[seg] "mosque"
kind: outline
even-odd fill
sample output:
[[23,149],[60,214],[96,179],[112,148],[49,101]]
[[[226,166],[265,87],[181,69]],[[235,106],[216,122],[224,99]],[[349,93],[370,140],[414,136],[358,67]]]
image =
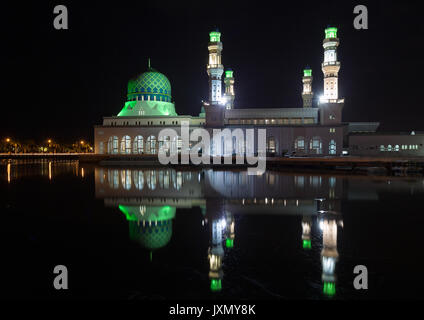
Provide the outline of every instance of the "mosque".
[[[340,43],[337,27],[327,27],[323,42],[324,56],[322,67],[324,84],[323,93],[318,99],[314,99],[312,88],[312,70],[308,67],[304,69],[302,78],[303,88],[302,94],[303,106],[294,108],[236,108],[235,79],[233,70],[225,70],[222,61],[223,44],[218,30],[209,33],[209,62],[206,69],[209,77],[209,100],[204,102],[198,115],[178,115],[172,98],[171,85],[167,77],[150,66],[149,60],[148,70],[128,83],[127,101],[117,116],[103,117],[103,124],[94,127],[95,147],[95,154],[126,155],[151,155],[157,154],[166,141],[171,149],[180,153],[182,151],[181,126],[182,122],[189,123],[190,131],[199,128],[206,128],[210,133],[214,129],[230,129],[233,134],[235,129],[241,129],[245,137],[247,129],[266,129],[266,148],[267,156],[283,156],[288,155],[309,156],[338,156],[343,154],[362,155],[424,155],[423,140],[424,134],[389,135],[377,133],[379,122],[342,122],[344,99],[339,97],[338,88],[338,76],[341,64],[337,56],[337,50]],[[210,154],[216,156],[220,149],[226,153],[231,149],[233,154],[246,154],[246,144],[235,143],[234,141],[222,142],[233,144],[218,149],[212,142]],[[174,129],[179,135],[171,140],[169,136],[159,138],[159,131],[166,128]],[[257,131],[255,131],[255,146],[248,152],[258,153]]]

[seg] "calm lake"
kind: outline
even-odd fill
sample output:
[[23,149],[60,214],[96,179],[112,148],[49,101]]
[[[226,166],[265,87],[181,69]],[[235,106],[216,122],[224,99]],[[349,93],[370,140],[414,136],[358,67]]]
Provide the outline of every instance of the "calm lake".
[[[52,162],[24,163],[16,161],[3,161],[0,166],[0,198],[2,249],[1,278],[3,298],[111,298],[144,300],[187,299],[385,299],[424,298],[423,287],[424,252],[422,248],[424,180],[422,176],[391,176],[351,175],[338,172],[322,174],[316,172],[268,171],[263,176],[249,176],[246,171],[236,171],[130,167],[102,167],[83,165],[76,162]],[[56,291],[53,286],[55,265],[66,265],[69,276],[69,291]],[[368,290],[356,290],[353,285],[354,267],[362,264],[368,269]]]

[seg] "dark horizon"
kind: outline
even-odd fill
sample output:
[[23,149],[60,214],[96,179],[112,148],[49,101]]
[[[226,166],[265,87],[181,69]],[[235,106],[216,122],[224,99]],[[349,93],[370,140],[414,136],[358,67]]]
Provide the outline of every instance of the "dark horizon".
[[[420,118],[424,114],[420,104],[421,74],[424,69],[422,36],[424,34],[418,4],[410,2],[401,4],[390,1],[357,2],[351,1],[341,3],[337,1],[311,2],[282,7],[271,3],[258,6],[233,2],[220,4],[219,9],[209,10],[205,3],[191,2],[151,4],[141,2],[116,6],[98,1],[81,4],[66,1],[59,3],[29,4],[30,10],[12,8],[3,12],[2,26],[6,34],[5,44],[1,57],[7,68],[3,78],[6,100],[3,106],[3,121],[0,131],[0,137],[9,136],[20,139],[41,139],[52,138],[58,141],[93,140],[93,126],[102,123],[102,117],[118,114],[125,101],[128,80],[147,70],[147,58],[151,59],[152,67],[165,74],[170,80],[177,113],[195,115],[200,112],[200,101],[207,99],[208,79],[206,71],[208,32],[218,27],[222,34],[224,67],[234,70],[236,95],[235,108],[256,108],[301,107],[302,71],[306,64],[312,68],[314,79],[313,88],[316,98],[323,90],[321,66],[323,55],[324,27],[331,25],[339,27],[340,46],[338,52],[341,68],[339,76],[340,96],[345,98],[343,121],[379,121],[381,131],[423,131],[424,127]],[[53,7],[58,4],[66,5],[69,12],[69,30],[58,31],[53,28]],[[358,4],[366,4],[369,11],[369,30],[355,30],[353,26],[353,7]]]

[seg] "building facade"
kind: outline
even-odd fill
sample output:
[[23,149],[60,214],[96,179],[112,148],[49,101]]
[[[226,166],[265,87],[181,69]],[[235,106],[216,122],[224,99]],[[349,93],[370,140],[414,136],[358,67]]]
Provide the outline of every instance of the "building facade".
[[[328,27],[325,31],[325,37],[323,41],[324,59],[322,64],[323,80],[323,94],[319,97],[317,105],[313,105],[312,71],[308,66],[303,72],[302,82],[303,86],[302,96],[303,106],[295,108],[235,108],[236,93],[234,71],[229,69],[225,70],[222,61],[223,44],[221,40],[221,33],[217,30],[210,32],[208,45],[209,57],[206,69],[209,79],[209,99],[202,104],[200,113],[196,116],[177,114],[171,92],[171,84],[166,76],[148,65],[148,70],[129,82],[126,102],[117,116],[104,117],[102,125],[95,126],[95,150],[96,154],[129,155],[157,154],[165,149],[161,146],[168,145],[172,151],[182,152],[181,127],[182,123],[188,124],[191,131],[197,128],[204,128],[212,134],[215,129],[229,129],[232,134],[237,130],[245,136],[248,129],[254,129],[254,146],[246,146],[245,142],[223,141],[223,144],[231,144],[218,149],[213,143],[210,150],[201,151],[217,156],[217,150],[225,155],[229,153],[235,154],[258,153],[258,129],[266,129],[266,151],[268,156],[298,155],[303,156],[338,156],[348,149],[353,154],[363,155],[368,154],[380,155],[380,143],[373,143],[378,149],[355,146],[359,144],[367,144],[370,140],[360,138],[369,134],[374,136],[379,123],[347,123],[342,121],[343,99],[339,97],[338,86],[339,81],[338,76],[341,64],[337,57],[337,49],[340,43],[336,27]],[[167,128],[175,130],[178,136],[172,138],[168,136],[161,137],[160,132]],[[422,146],[421,142],[391,142],[394,149],[397,145],[415,145]],[[188,149],[197,143],[191,142]]]

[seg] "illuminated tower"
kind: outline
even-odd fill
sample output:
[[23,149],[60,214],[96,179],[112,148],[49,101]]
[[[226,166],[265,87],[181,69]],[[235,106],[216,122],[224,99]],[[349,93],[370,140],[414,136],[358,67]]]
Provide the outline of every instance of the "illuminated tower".
[[221,103],[222,91],[222,83],[221,79],[224,69],[221,60],[221,53],[223,49],[223,45],[221,41],[220,42],[221,33],[218,30],[210,32],[210,41],[208,46],[209,54],[209,62],[207,66],[207,70],[209,77],[209,102],[212,106]]
[[308,67],[307,66],[304,70],[304,75],[302,79],[303,85],[302,100],[303,98],[303,107],[306,108],[312,107],[313,96],[312,87],[312,83],[313,79],[312,74],[312,70]]
[[303,249],[311,249],[311,232],[312,220],[310,216],[303,216],[302,221],[302,243]]
[[225,89],[224,102],[227,110],[228,109],[233,109],[234,105],[235,96],[234,89],[234,82],[233,71],[229,69],[225,72],[224,84],[225,82]]
[[338,225],[342,225],[342,220],[337,221],[337,217],[330,216],[326,216],[320,223],[320,227],[323,233],[323,248],[321,252],[322,271],[323,291],[324,294],[330,297],[334,296],[336,291],[336,279],[335,270],[339,255],[337,248],[337,231]]
[[338,102],[338,73],[340,69],[340,63],[337,59],[337,48],[339,45],[339,40],[337,37],[337,28],[333,27],[328,27],[325,31],[325,39],[323,40],[324,56],[324,60],[322,64],[322,69],[324,76],[324,93],[320,100],[323,102]]
[[225,243],[227,248],[230,249],[234,247],[235,231],[235,221],[234,217],[232,213],[227,211],[226,214],[226,229],[227,227],[226,234],[226,239]]
[[209,268],[210,287],[211,291],[221,291],[222,287],[222,281],[223,275],[222,266],[222,262],[224,255],[224,250],[222,246],[223,239],[226,226],[226,219],[225,218],[221,219],[212,219],[212,238],[211,245],[209,248],[209,258],[210,270]]

